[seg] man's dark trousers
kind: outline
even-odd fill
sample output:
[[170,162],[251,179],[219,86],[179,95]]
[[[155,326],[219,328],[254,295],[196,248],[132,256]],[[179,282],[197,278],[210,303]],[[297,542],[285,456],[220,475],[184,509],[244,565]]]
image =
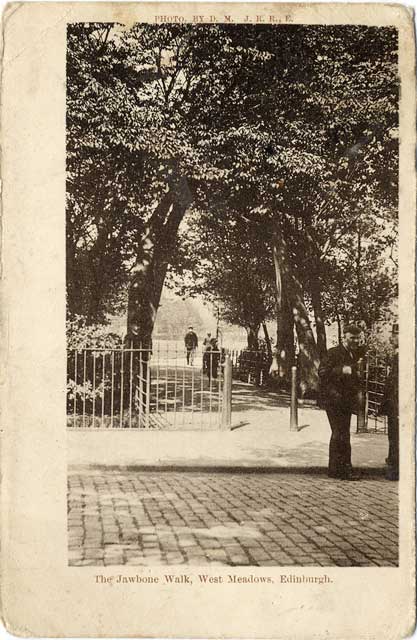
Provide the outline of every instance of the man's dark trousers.
[[[358,364],[359,352],[353,354],[342,345],[330,349],[320,363],[319,371],[322,401],[325,406],[331,429],[331,436],[329,450],[329,476],[346,477],[352,475],[350,433],[350,423],[352,414],[357,404],[357,395],[359,387]],[[345,367],[349,370],[344,373]]]
[[338,476],[343,475],[347,475],[352,472],[351,455],[350,432],[351,412],[335,407],[328,407],[326,411],[329,421],[332,433],[329,446],[329,465],[328,470],[330,475]]
[[399,466],[399,420],[398,415],[388,415],[388,439],[389,443],[388,458],[387,462],[394,472],[398,474]]

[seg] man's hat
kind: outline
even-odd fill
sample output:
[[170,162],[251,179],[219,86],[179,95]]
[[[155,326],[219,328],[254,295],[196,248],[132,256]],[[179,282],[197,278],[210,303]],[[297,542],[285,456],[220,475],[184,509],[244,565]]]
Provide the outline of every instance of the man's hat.
[[361,334],[361,330],[358,326],[351,324],[344,326],[343,331],[344,335],[348,333],[352,335],[359,335]]

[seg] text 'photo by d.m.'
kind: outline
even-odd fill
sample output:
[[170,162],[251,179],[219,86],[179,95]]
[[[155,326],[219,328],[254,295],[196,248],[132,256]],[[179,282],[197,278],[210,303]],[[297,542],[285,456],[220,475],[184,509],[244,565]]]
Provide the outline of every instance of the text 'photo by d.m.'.
[[165,24],[74,23],[67,26],[67,193],[66,210],[68,503],[68,563],[73,566],[156,565],[291,566],[397,566],[399,453],[398,364],[398,41],[396,28],[347,25]]

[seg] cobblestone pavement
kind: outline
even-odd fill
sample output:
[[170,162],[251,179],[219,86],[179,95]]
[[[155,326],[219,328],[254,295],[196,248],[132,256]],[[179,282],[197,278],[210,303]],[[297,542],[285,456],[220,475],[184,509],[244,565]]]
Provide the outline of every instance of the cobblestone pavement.
[[317,475],[282,473],[195,472],[89,470],[70,473],[68,506],[69,542],[69,564],[74,566],[143,565],[222,565],[243,566],[396,566],[398,562],[398,485],[380,478],[365,478],[358,482],[344,482]]

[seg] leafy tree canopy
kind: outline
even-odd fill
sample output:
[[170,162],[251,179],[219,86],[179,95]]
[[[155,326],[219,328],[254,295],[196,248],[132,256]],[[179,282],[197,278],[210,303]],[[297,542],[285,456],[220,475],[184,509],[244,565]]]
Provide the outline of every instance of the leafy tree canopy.
[[[185,183],[192,212],[200,214],[199,233],[181,233],[184,248],[177,246],[177,270],[188,268],[200,277],[197,265],[184,264],[184,255],[198,255],[208,266],[203,288],[212,295],[227,298],[222,282],[251,281],[241,270],[253,266],[254,287],[264,296],[258,303],[263,312],[269,313],[272,279],[268,251],[254,239],[251,228],[266,228],[265,244],[277,228],[286,236],[293,267],[308,290],[313,278],[331,291],[333,269],[346,270],[341,254],[347,254],[358,231],[383,253],[395,247],[398,161],[398,115],[397,34],[394,29],[357,26],[151,25],[138,24],[128,29],[119,24],[74,24],[68,27],[67,137],[67,200],[68,307],[71,312],[85,313],[91,321],[103,318],[106,312],[124,304],[123,292],[133,266],[146,259],[148,226],[155,209],[169,191]],[[242,265],[243,238],[252,239]],[[175,267],[174,254],[167,257]],[[233,233],[241,242],[233,244]]]

